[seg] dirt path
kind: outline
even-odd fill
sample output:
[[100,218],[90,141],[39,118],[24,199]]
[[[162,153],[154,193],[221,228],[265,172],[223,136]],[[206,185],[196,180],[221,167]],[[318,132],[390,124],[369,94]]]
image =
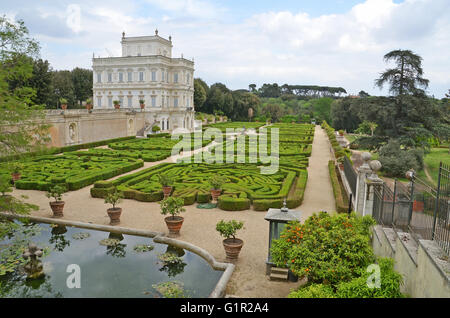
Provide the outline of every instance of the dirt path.
[[[226,293],[240,297],[258,298],[281,297],[286,297],[291,290],[297,287],[300,283],[270,281],[265,273],[268,250],[268,234],[269,224],[264,218],[266,212],[259,212],[251,210],[233,212],[229,212],[218,209],[197,209],[195,204],[185,207],[186,211],[183,215],[185,219],[179,239],[192,243],[208,251],[219,261],[225,261],[225,256],[222,239],[216,231],[215,226],[218,221],[235,219],[244,222],[245,228],[238,233],[238,237],[244,240],[244,245],[236,264],[236,268],[228,285]],[[328,139],[320,126],[316,126],[314,142],[308,170],[309,176],[303,204],[298,209],[303,212],[302,221],[314,212],[323,210],[334,211],[334,200],[327,165],[331,157]],[[103,199],[90,197],[90,185],[79,190],[70,192],[62,196],[65,202],[64,215],[63,219],[80,221],[98,224],[109,224],[109,218],[105,210],[110,206],[105,204]],[[120,226],[124,227],[149,230],[168,233],[158,202],[141,202],[133,200],[124,200],[119,206],[123,209]],[[49,206],[49,200],[42,191],[14,189],[13,196],[28,195],[27,201],[36,204],[41,208],[32,215],[51,217],[52,213]],[[169,158],[160,162],[146,163],[145,167],[172,160]]]
[[335,201],[328,169],[328,161],[332,159],[328,138],[324,130],[318,125],[315,127],[315,134],[311,156],[309,159],[308,174],[308,179],[303,202],[301,206],[297,209],[302,212],[302,222],[315,212],[324,211],[330,212],[335,211]]

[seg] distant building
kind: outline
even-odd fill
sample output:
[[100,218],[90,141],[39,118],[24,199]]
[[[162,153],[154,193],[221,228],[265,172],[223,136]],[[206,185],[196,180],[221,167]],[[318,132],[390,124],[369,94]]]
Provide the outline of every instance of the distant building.
[[146,129],[150,129],[153,125],[158,125],[162,131],[171,131],[176,128],[185,128],[190,130],[194,129],[194,62],[183,58],[172,58],[172,40],[159,37],[157,29],[154,36],[125,37],[125,33],[122,34],[122,57],[93,58],[93,110],[104,109],[114,109],[114,101],[119,101],[121,109],[140,111],[140,100],[145,100],[144,112],[149,113],[145,116],[147,121]]

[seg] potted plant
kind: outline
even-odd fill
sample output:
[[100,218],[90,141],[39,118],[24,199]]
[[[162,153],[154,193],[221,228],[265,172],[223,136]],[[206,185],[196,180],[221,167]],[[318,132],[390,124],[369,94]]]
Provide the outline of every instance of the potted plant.
[[14,162],[12,165],[12,169],[11,176],[14,182],[18,181],[21,177],[21,170],[23,169],[23,165],[19,162]]
[[55,217],[63,217],[63,211],[65,203],[66,202],[62,201],[62,196],[65,191],[66,193],[66,187],[59,184],[57,184],[50,188],[46,195],[49,198],[53,198],[56,200],[54,201],[49,203],[53,213],[54,218]]
[[61,109],[66,110],[67,108],[67,103],[68,103],[67,99],[63,98],[60,98],[61,108]]
[[122,212],[122,208],[118,207],[116,207],[117,204],[121,202],[123,197],[122,193],[117,190],[118,189],[114,187],[114,189],[106,195],[105,199],[105,203],[113,205],[112,206],[112,208],[107,209],[108,216],[110,217],[110,225],[115,225],[120,223],[120,217]]
[[139,101],[141,110],[143,110],[145,107],[145,100],[141,99]]
[[169,230],[169,236],[178,236],[180,230],[184,220],[184,218],[178,215],[186,210],[183,208],[184,200],[181,198],[173,197],[169,197],[160,202],[161,210],[161,215],[166,215],[170,214],[172,216],[168,216],[164,219]]
[[116,109],[120,109],[120,101],[116,100],[113,101],[114,107]]
[[218,175],[214,175],[210,178],[209,183],[212,187],[211,190],[211,195],[213,200],[217,200],[220,195],[221,195],[222,189],[222,185],[226,182],[226,178],[222,176]]
[[238,256],[243,245],[243,240],[239,239],[235,237],[237,230],[243,229],[243,222],[234,220],[226,221],[222,220],[216,224],[216,229],[220,234],[224,238],[223,243],[225,249],[226,257],[226,261],[233,262],[237,260]]
[[92,108],[92,99],[90,98],[89,97],[86,101],[86,108],[89,112]]
[[153,133],[157,133],[161,130],[159,126],[156,125],[152,127],[152,131]]
[[160,184],[161,183],[164,195],[164,199],[165,199],[170,196],[170,195],[172,191],[173,180],[169,175],[165,174],[159,174],[158,176]]
[[340,129],[342,130],[339,130],[338,132],[340,136],[344,136],[344,130]]

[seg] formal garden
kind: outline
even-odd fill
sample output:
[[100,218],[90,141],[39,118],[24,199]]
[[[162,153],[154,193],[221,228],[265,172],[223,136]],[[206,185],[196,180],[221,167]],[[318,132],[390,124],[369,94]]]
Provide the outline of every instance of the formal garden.
[[[215,297],[364,298],[397,298],[409,296],[402,290],[406,275],[402,267],[394,262],[395,253],[414,241],[411,234],[377,226],[374,211],[392,203],[392,212],[408,205],[410,216],[414,208],[413,195],[406,201],[395,192],[389,197],[389,189],[376,174],[381,166],[380,176],[413,185],[414,171],[434,185],[448,162],[450,97],[439,99],[427,95],[428,80],[422,77],[421,57],[408,50],[395,50],[383,56],[386,62],[394,62],[397,66],[382,73],[374,83],[381,88],[388,83],[390,96],[371,96],[362,90],[357,96],[340,96],[347,93],[342,87],[306,85],[250,84],[248,90],[229,90],[222,82],[209,86],[199,78],[192,78],[195,92],[193,103],[197,119],[207,121],[202,128],[174,136],[161,132],[156,124],[148,136],[130,136],[60,147],[48,147],[52,137],[45,109],[52,108],[63,119],[71,116],[64,110],[86,104],[85,115],[91,114],[93,72],[88,70],[54,71],[39,57],[39,44],[30,37],[23,21],[12,23],[5,15],[0,20],[2,47],[0,65],[0,297],[141,297],[154,298]],[[427,267],[421,283],[427,284],[432,271],[448,268],[448,184],[433,203],[446,209],[434,208],[434,223],[444,236],[431,239],[409,248],[404,258],[419,267],[411,253],[438,240],[447,253],[438,254],[439,264]],[[343,164],[353,165],[353,155],[367,150],[372,153],[371,176],[361,174],[363,209],[372,208],[371,216],[360,212],[349,199],[343,178]],[[376,256],[375,243],[381,242],[377,230],[384,232],[387,242],[396,234],[399,238],[388,259]],[[81,289],[67,277],[78,268],[82,267]],[[61,82],[71,82],[76,98],[62,89]],[[349,136],[351,144],[344,148],[336,136]],[[380,281],[373,281],[370,268],[379,268]],[[375,187],[383,184],[377,206]],[[441,270],[436,276],[448,279],[448,271]],[[88,89],[82,89],[74,82],[88,82]],[[438,290],[439,284],[421,290],[426,292]],[[283,217],[270,218],[271,212]],[[130,135],[128,131],[114,136]]]

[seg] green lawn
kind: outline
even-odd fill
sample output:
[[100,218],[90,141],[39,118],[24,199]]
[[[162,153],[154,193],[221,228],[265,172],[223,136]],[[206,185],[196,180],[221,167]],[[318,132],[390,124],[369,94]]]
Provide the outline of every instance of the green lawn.
[[[427,168],[429,173],[433,180],[434,185],[437,185],[439,168],[439,165],[441,161],[446,164],[450,166],[450,155],[447,148],[432,148],[430,153],[426,154],[424,158],[424,163]],[[418,172],[419,178],[429,181],[423,170]]]

